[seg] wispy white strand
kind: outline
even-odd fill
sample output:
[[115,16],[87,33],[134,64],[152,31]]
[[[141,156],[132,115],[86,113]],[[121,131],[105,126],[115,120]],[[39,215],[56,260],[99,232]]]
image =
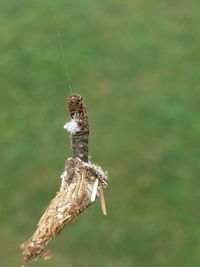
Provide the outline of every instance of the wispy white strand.
[[57,32],[59,44],[61,53],[64,63],[65,69],[67,80],[68,85],[70,90],[71,95],[72,94],[72,90],[71,81],[69,73],[69,69],[68,65],[64,51],[63,44],[61,36],[61,33],[59,29],[57,29]]

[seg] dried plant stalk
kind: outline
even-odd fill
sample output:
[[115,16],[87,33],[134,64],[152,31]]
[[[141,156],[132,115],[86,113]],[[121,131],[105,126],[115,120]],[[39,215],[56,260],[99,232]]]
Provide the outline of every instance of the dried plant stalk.
[[105,200],[103,194],[103,188],[106,188],[108,178],[106,173],[104,173],[100,166],[94,164],[88,161],[88,145],[89,125],[85,107],[83,103],[82,98],[78,95],[71,95],[68,99],[68,107],[72,120],[64,126],[71,134],[74,157],[67,160],[65,166],[64,171],[61,176],[62,181],[60,189],[43,214],[38,224],[35,232],[30,239],[21,245],[23,259],[26,261],[30,261],[39,257],[44,256],[42,257],[47,258],[51,255],[45,251],[45,247],[51,239],[53,239],[56,235],[60,233],[64,226],[76,219],[76,217],[95,201],[97,196],[100,196],[103,213],[106,214]]
[[96,194],[98,197],[100,190],[100,184],[106,187],[107,176],[104,173],[99,166],[92,164],[85,163],[77,157],[66,160],[65,170],[61,176],[62,178],[62,183],[59,191],[51,202],[41,218],[38,224],[36,232],[33,235],[28,241],[21,245],[23,258],[26,262],[42,256],[45,252],[44,248],[50,240],[54,238],[63,228],[63,227],[71,222],[92,203],[91,198],[95,181],[98,179],[99,185]]

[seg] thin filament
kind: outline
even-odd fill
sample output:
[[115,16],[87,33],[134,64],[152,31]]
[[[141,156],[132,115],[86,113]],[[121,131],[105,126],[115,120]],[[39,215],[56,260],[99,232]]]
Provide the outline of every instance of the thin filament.
[[63,45],[61,37],[61,33],[59,29],[57,29],[57,32],[59,44],[62,58],[63,58],[65,68],[67,80],[68,87],[69,86],[70,92],[72,95],[72,89],[70,77],[69,73],[69,69],[66,58],[64,51]]

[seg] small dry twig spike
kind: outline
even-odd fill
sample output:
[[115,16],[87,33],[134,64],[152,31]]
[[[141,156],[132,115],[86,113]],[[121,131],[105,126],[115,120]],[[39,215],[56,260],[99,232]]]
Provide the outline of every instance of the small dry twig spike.
[[47,259],[51,257],[51,253],[49,251],[45,251],[45,247],[51,239],[57,236],[65,226],[75,220],[77,216],[81,213],[96,200],[97,196],[99,196],[102,209],[104,215],[107,215],[103,191],[107,185],[108,175],[102,170],[100,166],[96,165],[91,162],[88,162],[88,147],[89,127],[87,113],[81,96],[77,94],[71,94],[68,99],[68,107],[71,119],[71,121],[65,124],[64,127],[70,133],[73,153],[73,157],[67,159],[64,170],[61,176],[61,184],[60,189],[49,205],[39,221],[35,232],[30,239],[21,245],[23,260],[27,262],[40,257]]

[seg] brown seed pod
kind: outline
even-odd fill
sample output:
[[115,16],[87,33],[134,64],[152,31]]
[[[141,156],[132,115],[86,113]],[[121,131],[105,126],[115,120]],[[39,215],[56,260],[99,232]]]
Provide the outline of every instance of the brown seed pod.
[[72,145],[73,154],[75,157],[79,157],[82,161],[87,162],[88,162],[88,150],[89,130],[89,126],[87,114],[85,106],[81,96],[77,94],[71,94],[68,98],[67,102],[70,115],[71,118],[73,122],[77,123],[77,127],[75,131],[71,131]]

